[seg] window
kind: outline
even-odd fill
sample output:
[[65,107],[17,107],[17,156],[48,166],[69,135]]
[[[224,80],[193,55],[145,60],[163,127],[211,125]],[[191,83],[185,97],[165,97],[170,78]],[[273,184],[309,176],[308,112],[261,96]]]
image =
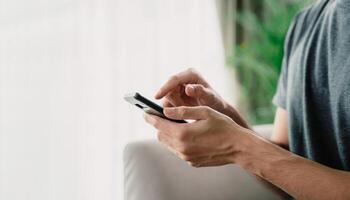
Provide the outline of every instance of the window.
[[212,84],[225,97],[231,100],[234,93],[228,78],[231,74],[224,68],[225,63],[220,30],[214,1],[206,0],[108,0],[74,1],[51,0],[46,2],[37,0],[31,1],[14,0],[3,2],[0,7],[0,162],[0,199],[33,199],[37,200],[58,199],[92,199],[122,199],[122,149],[127,142],[143,139],[155,138],[155,131],[143,122],[142,115],[139,111],[122,100],[124,93],[138,91],[151,98],[160,85],[171,75],[192,66],[197,67]]

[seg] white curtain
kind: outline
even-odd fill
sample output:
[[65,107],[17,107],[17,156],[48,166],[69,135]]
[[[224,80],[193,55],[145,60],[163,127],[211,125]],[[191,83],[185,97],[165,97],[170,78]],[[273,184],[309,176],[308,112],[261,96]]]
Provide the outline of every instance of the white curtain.
[[125,93],[136,91],[150,97],[169,76],[190,66],[196,67],[223,96],[232,100],[234,93],[231,89],[229,80],[230,76],[224,66],[224,55],[218,19],[214,0],[30,0],[0,0],[0,200],[77,200],[123,199],[122,150],[126,143],[137,140],[155,138],[155,131],[144,123],[141,112],[125,102],[122,98]]

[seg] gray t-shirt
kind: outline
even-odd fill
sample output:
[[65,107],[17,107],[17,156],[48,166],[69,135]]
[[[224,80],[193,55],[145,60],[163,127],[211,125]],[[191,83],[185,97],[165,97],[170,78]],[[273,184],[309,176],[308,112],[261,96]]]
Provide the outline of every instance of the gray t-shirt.
[[320,0],[298,14],[295,18],[289,30],[285,43],[285,52],[282,69],[277,92],[273,100],[274,104],[288,110],[289,134],[290,150],[297,154],[333,168],[350,171],[350,0]]

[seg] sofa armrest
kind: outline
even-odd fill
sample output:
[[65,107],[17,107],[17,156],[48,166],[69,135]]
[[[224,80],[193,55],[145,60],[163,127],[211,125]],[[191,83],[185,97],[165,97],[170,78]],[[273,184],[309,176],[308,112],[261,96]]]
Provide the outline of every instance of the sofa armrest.
[[[171,153],[162,145],[156,141],[146,141],[128,144],[124,151],[124,182],[125,200],[184,200],[188,199],[193,200],[212,200],[241,199],[247,200],[252,199],[266,199],[271,200],[280,198],[268,189],[253,176],[242,169],[235,165],[229,165],[218,167],[194,168]],[[256,128],[256,131],[266,131],[268,134],[268,126]]]

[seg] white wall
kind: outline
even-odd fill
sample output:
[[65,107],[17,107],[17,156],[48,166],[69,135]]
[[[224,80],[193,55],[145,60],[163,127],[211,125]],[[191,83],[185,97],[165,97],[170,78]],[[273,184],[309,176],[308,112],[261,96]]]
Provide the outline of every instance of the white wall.
[[88,199],[122,199],[122,165],[121,161],[122,149],[127,142],[154,137],[154,131],[143,122],[140,112],[123,101],[122,97],[126,92],[139,91],[147,96],[151,97],[159,86],[172,74],[195,65],[225,97],[232,98],[233,91],[229,91],[228,76],[224,67],[223,51],[214,0],[30,0],[0,0],[0,200],[7,200]]

